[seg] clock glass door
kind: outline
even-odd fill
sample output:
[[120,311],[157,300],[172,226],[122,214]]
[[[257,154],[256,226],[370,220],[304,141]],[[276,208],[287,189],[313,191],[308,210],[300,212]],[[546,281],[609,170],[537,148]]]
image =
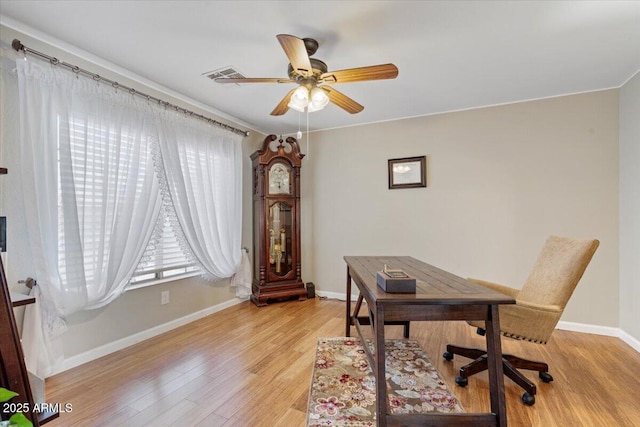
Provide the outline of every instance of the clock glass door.
[[280,277],[286,276],[293,271],[292,242],[292,207],[285,202],[277,201],[270,205],[267,221],[269,256],[269,269],[271,274]]

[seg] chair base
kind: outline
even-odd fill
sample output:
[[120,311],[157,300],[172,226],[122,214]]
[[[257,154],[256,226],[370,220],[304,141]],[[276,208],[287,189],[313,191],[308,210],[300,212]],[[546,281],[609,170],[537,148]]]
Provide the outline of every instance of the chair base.
[[[544,382],[549,382],[553,381],[553,377],[548,373],[548,366],[546,363],[524,359],[508,354],[503,354],[502,360],[504,374],[513,381],[525,390],[522,400],[526,405],[533,405],[535,402],[535,396],[537,391],[536,386],[517,369],[538,371],[540,379]],[[449,344],[443,356],[447,360],[452,360],[455,354],[475,360],[474,361],[460,368],[459,375],[456,379],[456,384],[465,387],[468,383],[468,377],[488,369],[487,354],[485,350],[454,346]]]

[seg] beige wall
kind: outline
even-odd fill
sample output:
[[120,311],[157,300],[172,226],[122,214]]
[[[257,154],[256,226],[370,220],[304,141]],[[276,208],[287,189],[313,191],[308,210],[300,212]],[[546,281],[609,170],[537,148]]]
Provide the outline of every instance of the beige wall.
[[[552,234],[600,239],[601,245],[566,310],[562,320],[611,327],[619,326],[618,224],[618,89],[598,92],[319,132],[312,134],[310,154],[302,170],[303,190],[303,279],[314,282],[319,291],[343,293],[345,284],[344,255],[386,254],[410,255],[460,275],[484,278],[520,288],[547,236]],[[387,158],[428,155],[428,188],[387,190]]]
[[621,88],[620,103],[620,240],[621,244],[620,255],[620,328],[640,342],[640,311],[638,306],[640,302],[640,71]]

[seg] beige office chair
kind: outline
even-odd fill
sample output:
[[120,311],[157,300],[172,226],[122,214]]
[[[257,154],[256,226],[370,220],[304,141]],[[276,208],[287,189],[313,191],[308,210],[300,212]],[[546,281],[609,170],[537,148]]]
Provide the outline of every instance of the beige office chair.
[[[533,269],[521,290],[516,289],[476,279],[469,280],[513,297],[516,301],[516,305],[502,305],[499,310],[500,331],[503,335],[511,338],[520,339],[542,344],[546,344],[559,320],[568,301],[591,259],[599,244],[599,240],[582,240],[570,238],[551,236],[547,241]],[[548,372],[547,363],[527,360],[511,355],[503,354],[503,362],[504,374],[526,390],[521,399],[527,406],[535,403],[536,386],[517,369],[522,369],[538,371],[540,379],[544,382],[550,382],[554,379]],[[456,382],[460,386],[467,386],[468,377],[487,369],[487,360],[486,351],[447,345],[443,358],[452,361],[454,353],[475,360],[460,369]],[[484,335],[485,326],[483,321],[470,321],[469,324],[478,328],[478,334]]]

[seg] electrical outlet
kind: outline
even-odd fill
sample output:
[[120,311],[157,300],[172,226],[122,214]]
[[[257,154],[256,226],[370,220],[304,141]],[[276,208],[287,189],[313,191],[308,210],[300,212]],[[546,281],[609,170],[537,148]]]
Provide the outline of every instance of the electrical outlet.
[[170,302],[170,293],[167,289],[167,291],[163,291],[161,294],[161,303],[162,305],[167,304]]

